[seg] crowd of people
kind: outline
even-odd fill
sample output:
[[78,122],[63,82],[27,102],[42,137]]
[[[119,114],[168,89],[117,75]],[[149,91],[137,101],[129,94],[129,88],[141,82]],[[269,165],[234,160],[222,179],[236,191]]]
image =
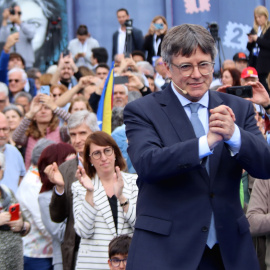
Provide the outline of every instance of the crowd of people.
[[[119,28],[112,36],[114,82],[112,103],[111,134],[100,131],[97,113],[109,70],[108,53],[90,33],[86,25],[79,25],[75,37],[61,53],[57,65],[52,65],[44,72],[34,65],[34,55],[31,43],[35,30],[21,20],[21,7],[15,3],[3,11],[0,38],[5,43],[0,58],[0,268],[4,270],[17,269],[33,270],[128,269],[191,269],[270,269],[270,252],[269,221],[270,187],[266,179],[270,179],[269,163],[270,153],[270,96],[270,65],[270,30],[269,13],[263,5],[254,9],[254,27],[248,35],[247,49],[251,53],[236,52],[232,59],[226,59],[222,64],[220,78],[213,79],[216,44],[209,31],[199,25],[185,24],[169,29],[165,16],[154,16],[145,37],[140,29],[132,27],[132,34],[128,33],[129,13],[124,7],[116,11]],[[12,221],[12,210],[19,203],[18,218]],[[252,96],[242,97],[242,89],[252,89]],[[227,93],[229,87],[236,90],[232,95]],[[44,62],[46,55],[40,58],[36,63]],[[256,256],[254,245],[261,248]]]

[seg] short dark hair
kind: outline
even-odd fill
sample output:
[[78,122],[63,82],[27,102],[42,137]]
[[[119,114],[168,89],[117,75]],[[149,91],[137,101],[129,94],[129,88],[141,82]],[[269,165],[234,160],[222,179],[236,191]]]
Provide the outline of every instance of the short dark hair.
[[22,62],[24,67],[25,65],[25,61],[23,57],[19,54],[15,52],[11,52],[13,53],[10,53],[9,57],[9,61],[15,59],[20,59]]
[[145,55],[142,51],[138,50],[136,50],[132,52],[132,57],[137,56],[135,55],[140,56],[141,56],[145,62]]
[[40,191],[40,193],[51,190],[53,188],[54,184],[50,182],[47,176],[44,172],[45,168],[49,165],[51,165],[54,161],[59,166],[63,163],[70,154],[76,154],[76,152],[74,148],[69,144],[61,142],[61,143],[51,145],[46,147],[42,152],[39,158],[38,163],[38,169],[40,174],[40,178],[42,183],[42,187]]
[[109,71],[110,70],[109,66],[105,63],[101,63],[96,67],[95,71],[99,68],[105,68]]
[[108,251],[109,255],[110,260],[112,257],[113,256],[117,254],[121,254],[123,255],[128,254],[129,249],[132,239],[133,238],[126,234],[118,236],[114,238],[113,238],[109,244],[109,249]]
[[86,139],[83,156],[84,163],[83,163],[85,171],[90,178],[94,177],[96,173],[96,170],[94,166],[91,166],[90,157],[89,158],[90,152],[90,145],[93,143],[99,146],[110,146],[113,148],[116,160],[115,161],[115,166],[119,166],[120,170],[122,171],[126,169],[126,163],[124,158],[123,157],[120,149],[115,141],[110,135],[103,131],[96,131],[89,135],[87,139]]
[[77,30],[77,35],[88,35],[89,34],[88,29],[86,25],[80,25]]
[[101,47],[96,47],[98,48],[93,48],[92,50],[92,54],[93,58],[97,59],[97,62],[100,63],[107,63],[108,59],[108,53],[106,49],[107,48]]
[[129,14],[128,12],[127,9],[123,8],[119,8],[121,9],[118,9],[116,13],[120,12],[121,11],[127,12],[126,13],[128,16]]

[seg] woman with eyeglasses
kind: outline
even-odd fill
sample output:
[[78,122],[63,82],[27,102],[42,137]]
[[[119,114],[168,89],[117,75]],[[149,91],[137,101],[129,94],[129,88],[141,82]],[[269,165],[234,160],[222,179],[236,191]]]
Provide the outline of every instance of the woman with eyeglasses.
[[74,182],[72,185],[74,218],[74,227],[76,232],[81,238],[76,265],[77,270],[83,269],[87,265],[89,269],[108,269],[108,246],[111,240],[118,235],[127,234],[133,235],[136,213],[136,205],[138,190],[136,183],[137,175],[125,173],[126,164],[119,148],[111,136],[102,131],[98,131],[91,134],[86,140],[83,157],[83,167],[79,165],[76,175],[79,181]]

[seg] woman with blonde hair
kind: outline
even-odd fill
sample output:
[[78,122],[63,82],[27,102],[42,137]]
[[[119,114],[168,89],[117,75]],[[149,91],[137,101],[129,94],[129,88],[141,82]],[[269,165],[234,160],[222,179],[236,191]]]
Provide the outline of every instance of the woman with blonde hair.
[[253,50],[253,54],[256,53],[254,50],[257,48],[257,54],[258,54],[256,64],[256,69],[258,73],[259,80],[263,85],[269,93],[269,89],[266,80],[267,76],[270,71],[270,30],[269,14],[267,8],[263,6],[257,6],[254,11],[254,31],[248,35],[248,46],[247,46],[249,50]]
[[160,15],[154,17],[150,25],[148,32],[145,37],[144,44],[144,49],[147,55],[146,56],[147,60],[150,64],[154,66],[155,57],[161,55],[161,44],[164,37],[167,31],[168,27],[168,25],[165,17]]

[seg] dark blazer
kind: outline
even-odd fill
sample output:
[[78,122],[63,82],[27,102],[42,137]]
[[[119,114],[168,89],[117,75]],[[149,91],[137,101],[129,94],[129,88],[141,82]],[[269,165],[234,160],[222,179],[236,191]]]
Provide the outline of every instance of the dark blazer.
[[155,52],[153,44],[153,40],[154,36],[152,35],[146,35],[144,41],[144,50],[147,54],[147,60],[152,66],[152,57],[158,55],[159,57],[161,54],[161,47],[162,41],[165,35],[161,35],[159,36],[161,40],[160,44],[159,45],[157,54]]
[[67,217],[66,229],[63,243],[61,247],[62,251],[63,261],[63,270],[71,270],[73,265],[75,265],[75,258],[74,254],[76,242],[76,234],[74,228],[73,205],[73,196],[71,191],[71,187],[72,183],[76,181],[75,174],[77,169],[78,163],[78,158],[67,161],[59,166],[59,169],[64,179],[65,183],[65,190],[63,196],[58,196],[54,191],[53,193],[50,205],[50,213],[52,221],[59,223],[64,221]]
[[[143,46],[144,40],[143,36],[142,31],[136,28],[133,28],[132,35],[132,51],[137,50],[143,51]],[[113,35],[113,39],[112,56],[112,60],[114,60],[114,56],[117,54],[118,42],[118,33],[119,35],[118,29]]]
[[260,49],[256,64],[256,69],[258,73],[259,74],[263,73],[265,74],[270,72],[270,28],[268,28],[264,35],[262,34],[258,37],[257,41],[256,41]]
[[212,211],[214,213],[217,236],[224,264],[226,269],[239,269],[252,270],[259,269],[258,263],[249,231],[249,224],[243,212],[239,197],[239,190],[242,168],[260,178],[270,178],[270,149],[256,125],[252,103],[234,96],[217,92],[209,91],[209,110],[223,104],[232,108],[236,116],[236,122],[241,132],[241,147],[239,152],[236,156],[232,157],[224,142],[215,147],[213,154],[209,156],[210,178],[205,168],[205,162],[199,159],[198,148],[198,139],[195,135],[192,125],[179,101],[169,85],[165,90],[151,94],[143,98],[130,103],[124,109],[124,119],[129,144],[128,153],[138,175],[137,184],[139,188],[139,193],[137,203],[137,218],[135,226],[135,231],[129,253],[127,270],[161,269],[172,270],[178,269],[193,270],[197,269],[206,245]]

